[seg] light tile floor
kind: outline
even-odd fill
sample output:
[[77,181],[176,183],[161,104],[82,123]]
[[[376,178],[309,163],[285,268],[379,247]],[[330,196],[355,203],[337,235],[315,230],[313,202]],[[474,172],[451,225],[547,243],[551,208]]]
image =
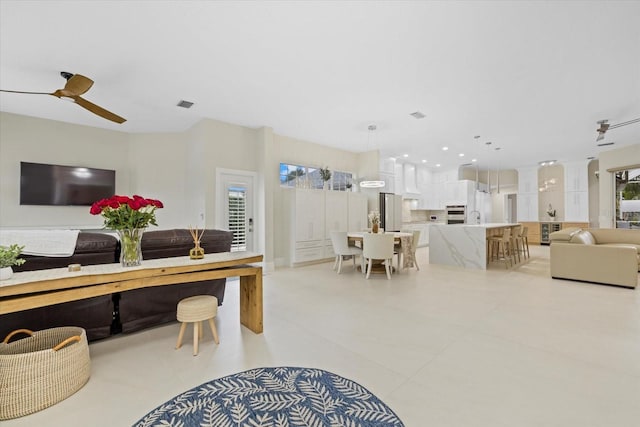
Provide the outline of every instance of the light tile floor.
[[180,326],[176,323],[129,335],[119,336],[91,344],[92,375],[88,384],[72,397],[39,413],[2,423],[3,427],[28,426],[129,426],[151,410],[181,392],[212,379],[260,366],[294,366],[322,368],[351,379],[368,388],[393,408],[408,427],[437,426],[562,426],[585,426],[628,427],[640,425],[640,288],[636,290],[550,279],[549,274],[548,247],[531,246],[531,260],[509,271],[499,264],[484,272],[428,264],[428,247],[418,251],[421,270],[404,271],[388,281],[382,275],[366,280],[347,265],[338,276],[328,263],[293,269],[280,269],[265,276],[265,334],[257,335],[238,325],[238,281],[230,282],[216,321],[220,335],[220,345],[216,347],[210,334],[206,334],[197,357],[192,356],[189,334],[181,350],[173,350]]

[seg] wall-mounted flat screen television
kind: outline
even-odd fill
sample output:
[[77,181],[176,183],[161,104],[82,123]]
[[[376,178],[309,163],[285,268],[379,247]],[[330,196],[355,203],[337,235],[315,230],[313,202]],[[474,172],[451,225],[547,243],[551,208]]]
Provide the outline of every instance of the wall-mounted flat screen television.
[[20,205],[71,205],[88,206],[98,200],[111,197],[115,194],[115,170],[110,170],[82,167],[20,162]]

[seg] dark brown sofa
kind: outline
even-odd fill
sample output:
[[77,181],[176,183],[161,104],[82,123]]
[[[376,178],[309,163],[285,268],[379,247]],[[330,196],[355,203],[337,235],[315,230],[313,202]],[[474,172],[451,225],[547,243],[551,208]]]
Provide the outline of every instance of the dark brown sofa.
[[[74,325],[86,328],[88,340],[96,340],[121,332],[131,332],[176,320],[176,308],[179,300],[189,296],[204,294],[214,295],[218,298],[219,304],[223,303],[226,279],[213,280],[147,288],[135,290],[44,307],[0,316],[0,339],[4,338],[12,330],[23,328],[38,330],[54,327]],[[51,257],[23,256],[26,260],[25,264],[13,268],[15,272],[65,267],[74,263],[90,265],[119,262],[119,242],[111,235],[104,233],[80,232],[73,257]],[[193,241],[188,230],[184,229],[149,231],[143,235],[142,244],[143,259],[152,259],[187,255],[193,246]],[[224,252],[231,250],[232,232],[220,230],[205,230],[201,243],[206,253]]]

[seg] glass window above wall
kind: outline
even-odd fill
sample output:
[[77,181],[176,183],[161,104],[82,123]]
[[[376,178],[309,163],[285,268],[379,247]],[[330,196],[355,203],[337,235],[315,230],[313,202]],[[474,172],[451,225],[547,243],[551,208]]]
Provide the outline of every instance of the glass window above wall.
[[631,169],[616,172],[614,173],[615,179],[616,228],[629,228],[640,229],[640,169]]
[[306,168],[299,165],[295,165],[280,163],[280,185],[287,187],[302,187],[301,183],[306,181]]
[[[307,166],[290,164],[284,163],[280,163],[279,171],[280,181],[280,185],[284,187],[319,189],[324,188],[324,182],[321,176],[319,168]],[[331,178],[329,181],[329,187],[334,190],[339,191],[346,191],[351,188],[353,181],[353,174],[349,172],[332,171]]]

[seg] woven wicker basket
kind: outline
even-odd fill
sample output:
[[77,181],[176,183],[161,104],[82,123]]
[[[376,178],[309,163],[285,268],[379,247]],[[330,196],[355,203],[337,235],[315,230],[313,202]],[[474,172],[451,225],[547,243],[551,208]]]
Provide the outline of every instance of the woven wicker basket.
[[[82,388],[90,377],[90,360],[88,344],[85,330],[78,327],[61,327],[34,332],[24,329],[11,332],[0,345],[0,420],[12,419],[39,411],[63,400]],[[31,336],[9,343],[12,336],[22,332]]]

